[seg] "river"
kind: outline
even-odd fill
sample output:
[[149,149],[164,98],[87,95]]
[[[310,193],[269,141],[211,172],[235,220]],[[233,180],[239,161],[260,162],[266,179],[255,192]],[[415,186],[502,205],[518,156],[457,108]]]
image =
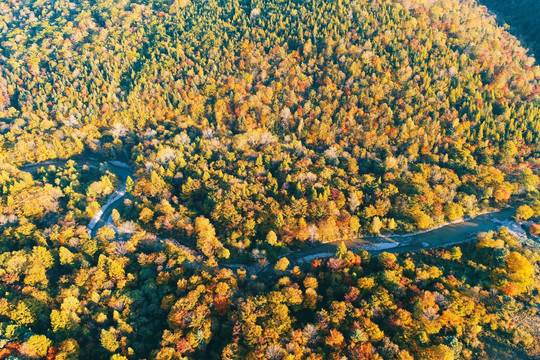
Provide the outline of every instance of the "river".
[[[399,235],[386,235],[361,237],[344,241],[348,249],[363,249],[375,254],[385,251],[396,252],[406,252],[448,246],[472,240],[478,232],[498,231],[503,225],[509,227],[512,232],[523,240],[528,240],[527,236],[519,224],[514,221],[515,207],[510,207],[499,211],[479,215],[474,218],[443,225],[433,229],[411,234]],[[80,166],[86,165],[99,168],[104,163],[109,170],[117,176],[119,182],[117,187],[96,215],[92,218],[87,226],[89,234],[94,238],[100,228],[107,224],[113,210],[121,206],[126,193],[126,181],[128,176],[133,178],[134,172],[128,164],[116,161],[103,161],[90,158],[84,159],[73,159]],[[284,255],[291,261],[291,265],[300,265],[305,264],[317,257],[327,257],[332,255],[340,241],[317,245],[304,249],[300,249]],[[273,268],[272,263],[262,266],[256,265],[248,266],[241,264],[227,264],[226,267],[233,269],[244,267],[250,274],[261,274],[267,272]],[[36,164],[28,164],[21,167],[22,171],[34,172],[41,167],[52,165],[64,165],[68,160],[54,160]]]

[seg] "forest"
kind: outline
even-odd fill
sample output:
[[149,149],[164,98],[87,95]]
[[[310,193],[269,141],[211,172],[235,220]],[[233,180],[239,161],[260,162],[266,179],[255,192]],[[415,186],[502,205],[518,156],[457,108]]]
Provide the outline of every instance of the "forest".
[[[384,1],[330,2],[315,0],[309,4],[297,2],[226,3],[177,1],[169,3],[98,2],[92,5],[53,1],[6,7],[3,15],[0,117],[2,124],[0,139],[3,161],[15,165],[90,154],[127,161],[137,170],[131,201],[122,212],[123,219],[137,224],[142,229],[166,236],[184,237],[186,244],[196,242],[195,220],[201,216],[210,222],[220,243],[235,257],[245,258],[245,253],[257,250],[272,256],[313,242],[353,238],[360,235],[421,230],[505,205],[513,196],[523,195],[527,188],[537,186],[540,118],[538,89],[540,70],[518,41],[473,2]],[[264,240],[272,232],[278,238],[270,244]],[[90,204],[87,219],[97,207]]]
[[[514,7],[512,2],[460,0],[96,0],[0,0],[0,359],[365,359],[537,359],[540,355],[540,176],[540,69],[533,55],[539,53],[532,7]],[[345,244],[410,235],[503,209],[512,209],[513,217],[495,231],[477,231],[437,249],[413,244],[419,250],[388,252],[348,248]],[[332,254],[312,256],[304,263],[295,262],[294,254],[333,243]]]

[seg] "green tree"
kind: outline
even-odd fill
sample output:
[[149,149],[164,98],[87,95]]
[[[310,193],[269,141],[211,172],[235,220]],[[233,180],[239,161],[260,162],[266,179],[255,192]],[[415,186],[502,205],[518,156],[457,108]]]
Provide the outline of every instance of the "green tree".
[[516,213],[516,218],[520,221],[525,221],[531,218],[535,214],[533,209],[530,206],[526,205],[522,205],[517,208]]
[[281,273],[286,271],[290,263],[290,261],[285,257],[281,257],[276,263],[274,267],[274,268],[276,271]]
[[46,356],[50,347],[52,343],[50,339],[49,339],[44,335],[32,335],[28,340],[23,346],[24,352],[31,357],[40,358]]
[[207,218],[201,216],[195,219],[195,230],[197,234],[197,247],[205,256],[212,257],[216,252],[216,250],[222,249],[223,246],[216,236],[214,227]]
[[116,337],[115,333],[116,331],[112,328],[108,330],[102,329],[101,331],[100,338],[101,346],[108,351],[112,353],[113,353],[119,348],[119,344]]
[[348,251],[346,246],[344,242],[342,241],[341,241],[336,248],[336,250],[334,256],[335,258],[339,258],[340,259],[344,258]]

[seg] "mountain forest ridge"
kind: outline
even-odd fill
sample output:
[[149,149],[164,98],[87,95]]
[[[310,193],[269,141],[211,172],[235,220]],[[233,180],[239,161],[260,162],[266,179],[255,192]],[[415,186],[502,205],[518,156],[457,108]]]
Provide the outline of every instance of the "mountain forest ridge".
[[540,40],[537,35],[540,31],[540,25],[537,19],[540,11],[540,2],[533,0],[513,0],[509,1],[491,0],[481,0],[479,2],[485,5],[490,11],[494,12],[497,16],[498,23],[502,25],[505,23],[510,26],[509,31],[519,39],[523,41],[523,45],[529,48],[529,52],[534,55],[538,62],[538,54],[540,54]]
[[[533,359],[539,357],[539,252],[530,239],[539,234],[540,202],[540,69],[521,43],[474,0],[293,0],[247,1],[157,0],[40,1],[0,0],[0,358],[97,359],[469,359],[498,358]],[[523,238],[504,227],[494,232],[475,232],[473,241],[440,249],[427,249],[398,254],[351,251],[342,243],[333,256],[299,267],[283,255],[308,252],[312,244],[382,234],[408,234],[516,204],[515,221],[530,221]],[[533,21],[523,17],[515,26],[532,49],[538,42]],[[512,25],[518,16],[496,0],[485,0]],[[274,264],[256,277],[244,270],[259,264]],[[109,165],[115,160],[132,166],[121,173]],[[102,164],[85,161],[91,157],[103,159]]]

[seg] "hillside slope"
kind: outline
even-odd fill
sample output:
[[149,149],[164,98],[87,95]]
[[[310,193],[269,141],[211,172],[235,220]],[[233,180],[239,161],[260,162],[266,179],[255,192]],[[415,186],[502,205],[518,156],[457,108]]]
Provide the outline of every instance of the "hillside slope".
[[499,18],[499,21],[510,25],[509,31],[518,38],[524,41],[524,46],[529,47],[530,54],[534,55],[538,64],[538,59],[540,52],[540,22],[538,19],[540,12],[540,3],[535,0],[512,0],[508,1],[494,0],[481,0],[479,2],[487,6],[489,10],[495,12]]
[[[503,206],[513,194],[522,193],[538,160],[540,131],[539,84],[540,70],[518,42],[471,1],[290,1],[216,2],[179,0],[170,2],[22,2],[3,7],[0,98],[3,125],[0,143],[5,161],[18,163],[68,157],[88,150],[111,158],[130,159],[139,170],[131,207],[124,215],[145,228],[168,235],[176,233],[196,241],[196,217],[211,221],[219,243],[198,241],[207,256],[224,246],[235,255],[256,248],[272,253],[310,240],[328,241],[370,233],[424,229],[496,206]],[[277,234],[278,241],[264,241],[270,232]]]
[[[486,233],[444,232],[459,239],[410,244],[412,249],[454,243],[460,246],[395,255],[348,251],[342,239],[359,245],[366,235],[416,232],[503,207],[535,233],[540,216],[540,69],[517,40],[474,0],[95,0],[0,0],[0,333],[0,358],[133,360],[138,359],[480,359],[512,355],[521,359],[539,358],[540,256],[520,225],[508,218],[514,232],[502,227]],[[319,253],[295,264],[293,254],[309,253],[313,243],[339,241],[335,255]]]

